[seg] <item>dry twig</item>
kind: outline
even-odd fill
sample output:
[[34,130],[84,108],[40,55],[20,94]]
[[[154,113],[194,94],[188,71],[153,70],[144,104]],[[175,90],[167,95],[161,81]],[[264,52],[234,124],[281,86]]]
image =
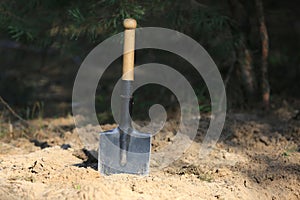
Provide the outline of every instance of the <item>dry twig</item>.
[[0,96],[0,102],[10,111],[12,115],[19,119],[22,124],[27,127],[29,126],[29,123],[18,114],[14,111],[8,103]]

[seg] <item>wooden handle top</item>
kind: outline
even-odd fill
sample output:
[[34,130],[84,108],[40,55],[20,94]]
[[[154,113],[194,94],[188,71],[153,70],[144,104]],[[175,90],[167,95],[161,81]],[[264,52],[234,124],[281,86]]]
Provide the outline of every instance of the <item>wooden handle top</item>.
[[133,81],[134,79],[134,59],[135,39],[135,28],[137,27],[137,23],[136,20],[129,18],[130,19],[125,19],[123,23],[125,29],[124,36],[124,40],[123,59],[123,73],[122,80],[126,80]]
[[123,22],[124,28],[127,29],[135,29],[137,27],[137,23],[135,19],[129,18],[127,20],[126,18]]

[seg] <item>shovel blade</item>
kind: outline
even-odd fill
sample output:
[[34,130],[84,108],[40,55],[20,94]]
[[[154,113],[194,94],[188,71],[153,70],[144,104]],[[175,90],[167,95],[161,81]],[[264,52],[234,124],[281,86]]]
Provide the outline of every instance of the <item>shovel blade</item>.
[[129,137],[128,144],[128,150],[126,153],[126,162],[125,164],[121,162],[120,136],[123,134],[119,128],[116,128],[110,131],[100,133],[100,139],[98,165],[98,169],[101,174],[105,175],[125,173],[128,174],[147,175],[149,172],[149,168],[151,145],[151,135],[134,131],[127,136]]

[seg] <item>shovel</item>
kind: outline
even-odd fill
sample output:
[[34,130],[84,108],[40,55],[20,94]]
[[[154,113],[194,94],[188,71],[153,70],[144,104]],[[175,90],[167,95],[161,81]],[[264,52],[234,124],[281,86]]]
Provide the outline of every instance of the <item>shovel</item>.
[[133,103],[132,92],[132,86],[134,79],[134,57],[135,35],[135,29],[137,24],[134,19],[125,19],[123,24],[125,28],[124,37],[123,72],[120,99],[121,97],[120,123],[118,127],[112,130],[100,133],[100,139],[98,159],[98,168],[101,174],[106,175],[124,173],[130,174],[145,175],[149,174],[149,167],[151,144],[151,135],[147,133],[142,133],[133,129],[130,117]]

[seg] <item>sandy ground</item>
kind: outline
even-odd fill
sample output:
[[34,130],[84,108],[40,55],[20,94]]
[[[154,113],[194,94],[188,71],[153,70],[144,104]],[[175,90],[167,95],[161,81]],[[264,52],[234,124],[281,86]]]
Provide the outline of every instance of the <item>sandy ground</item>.
[[[0,144],[0,199],[89,199],[189,199],[276,199],[285,200],[300,199],[300,155],[299,151],[300,131],[300,119],[292,119],[293,113],[283,110],[278,110],[267,116],[234,113],[228,115],[225,128],[219,141],[210,155],[204,159],[199,159],[198,152],[209,120],[201,120],[199,133],[189,149],[176,161],[164,169],[159,169],[151,162],[150,176],[119,175],[101,176],[96,169],[96,162],[86,151],[82,150],[83,146],[73,126],[71,118],[48,119],[38,120],[32,123],[38,124],[40,128],[32,129],[33,135],[27,138],[11,135],[10,139],[4,138]],[[157,150],[162,145],[172,142],[173,132],[169,127],[153,139],[153,151]],[[109,129],[115,125],[107,125],[103,128]],[[35,140],[30,140],[34,136]]]

